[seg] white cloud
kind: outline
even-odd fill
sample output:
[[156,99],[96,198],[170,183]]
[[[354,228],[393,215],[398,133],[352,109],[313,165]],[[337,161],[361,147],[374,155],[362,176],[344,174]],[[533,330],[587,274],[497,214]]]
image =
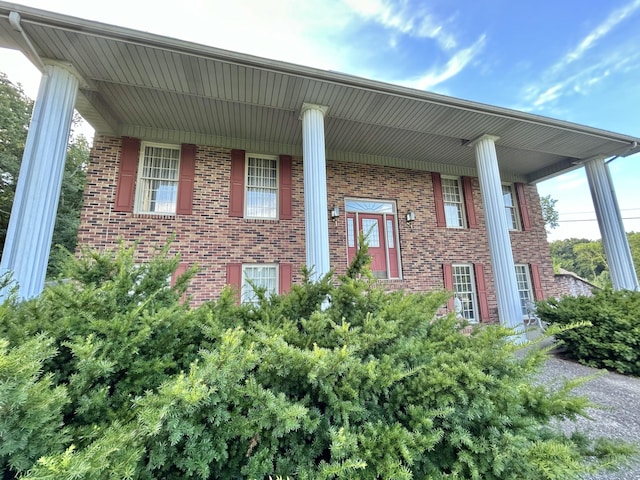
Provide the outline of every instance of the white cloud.
[[556,72],[548,72],[543,75],[543,80],[538,84],[529,85],[525,90],[524,99],[539,110],[563,96],[573,94],[588,95],[591,90],[608,78],[616,74],[628,73],[632,70],[638,70],[640,65],[640,51],[635,43],[635,38],[631,41],[623,45],[616,45],[614,50],[607,50],[589,59],[589,63],[582,65],[577,69],[565,69],[564,73]]
[[600,24],[581,41],[578,46],[564,56],[551,70],[560,70],[572,63],[582,58],[587,51],[593,47],[599,39],[605,36],[619,24],[640,8],[640,0],[634,0],[634,1],[612,12],[605,21]]
[[564,85],[561,83],[552,86],[548,88],[543,92],[539,93],[537,97],[533,103],[533,105],[537,107],[546,103],[554,100],[558,98],[562,89]]
[[412,37],[434,39],[441,49],[448,50],[455,49],[458,43],[455,36],[445,28],[445,23],[427,10],[427,7],[421,4],[415,5],[406,0],[400,1],[378,0],[344,0],[345,4],[349,6],[354,12],[363,18],[376,22],[384,27]]
[[525,88],[524,99],[537,110],[542,110],[548,107],[563,96],[574,94],[587,95],[596,86],[608,77],[617,72],[627,72],[633,69],[637,69],[640,62],[640,52],[637,45],[638,37],[632,38],[625,43],[610,42],[596,49],[605,37],[613,32],[620,23],[627,19],[640,9],[640,0],[634,0],[626,5],[613,11],[607,18],[584,37],[577,45],[543,73],[540,81]]
[[396,80],[396,83],[409,87],[424,90],[431,89],[435,86],[453,77],[462,71],[468,64],[474,60],[485,44],[486,36],[482,35],[475,43],[468,47],[457,52],[449,59],[445,65],[434,67],[419,77],[413,79],[402,81]]

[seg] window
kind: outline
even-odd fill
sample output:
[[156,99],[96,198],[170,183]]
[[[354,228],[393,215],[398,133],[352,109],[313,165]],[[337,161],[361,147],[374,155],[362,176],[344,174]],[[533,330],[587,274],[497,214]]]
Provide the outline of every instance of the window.
[[277,157],[265,156],[260,156],[252,154],[247,154],[246,161],[246,188],[245,217],[250,218],[277,219],[278,211],[278,161]]
[[347,199],[346,204],[346,226],[348,259],[349,263],[356,253],[358,245],[358,236],[362,233],[368,245],[368,252],[371,257],[371,269],[374,276],[383,279],[400,278],[400,258],[397,237],[397,217],[395,203],[387,201],[356,199]]
[[533,301],[534,296],[533,295],[531,279],[528,266],[524,264],[516,264],[515,268],[517,284],[523,317],[528,317],[530,312],[530,305]]
[[446,222],[446,227],[465,228],[465,219],[463,197],[461,183],[459,178],[451,177],[442,177],[441,181]]
[[180,160],[180,148],[176,146],[147,143],[143,141],[140,153],[140,167],[138,171],[138,179],[136,188],[135,213],[168,214],[176,214]]
[[472,265],[459,265],[455,264],[452,266],[453,280],[453,287],[454,295],[460,300],[461,308],[460,315],[472,323],[477,323],[479,319],[475,284]]
[[241,299],[241,303],[255,303],[257,300],[256,289],[264,289],[267,295],[278,294],[278,270],[277,265],[253,264],[246,264],[242,266],[242,276]]
[[197,148],[195,144],[167,145],[144,142],[132,137],[122,137],[117,181],[113,207],[113,211],[120,212],[151,214],[192,215],[193,211],[194,187],[196,179],[196,158]]
[[514,190],[513,185],[502,185],[503,196],[506,215],[507,221],[508,226],[510,230],[520,230],[519,226],[518,207],[516,202],[516,198]]
[[229,217],[269,220],[291,220],[293,216],[293,164],[291,155],[282,155],[276,156],[248,154],[243,150],[232,149],[231,154]]
[[436,226],[440,227],[459,228],[467,228],[474,229],[479,227],[476,215],[473,190],[473,179],[467,176],[457,177],[450,177],[442,176],[436,172],[431,172],[434,197]]

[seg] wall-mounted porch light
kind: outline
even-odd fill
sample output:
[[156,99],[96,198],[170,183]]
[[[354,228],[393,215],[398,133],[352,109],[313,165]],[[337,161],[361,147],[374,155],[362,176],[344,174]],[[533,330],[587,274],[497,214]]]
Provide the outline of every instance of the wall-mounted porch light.
[[415,213],[411,210],[410,209],[406,215],[406,222],[410,229],[413,229],[413,227],[415,220]]
[[337,225],[337,222],[340,215],[339,207],[338,206],[334,206],[330,213],[332,221]]

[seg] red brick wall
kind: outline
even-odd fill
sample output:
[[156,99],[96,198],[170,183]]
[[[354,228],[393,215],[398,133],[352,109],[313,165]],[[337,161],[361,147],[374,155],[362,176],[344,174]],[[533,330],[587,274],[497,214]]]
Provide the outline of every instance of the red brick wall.
[[[255,221],[229,217],[230,149],[202,146],[197,147],[193,216],[138,215],[113,211],[119,156],[120,138],[96,137],[87,174],[87,184],[79,234],[79,244],[96,248],[114,247],[121,238],[129,242],[138,241],[140,260],[148,258],[156,247],[163,244],[175,233],[172,251],[181,255],[182,261],[191,264],[197,263],[200,269],[189,291],[195,304],[216,297],[225,284],[227,263],[273,263],[284,262],[293,264],[294,282],[300,281],[300,269],[305,261],[305,249],[302,160],[298,156],[293,158],[293,220],[279,221]],[[443,288],[442,263],[484,263],[491,316],[495,321],[497,310],[481,198],[477,179],[473,179],[474,200],[479,229],[449,229],[436,226],[432,181],[428,172],[328,161],[328,206],[339,205],[341,214],[336,225],[329,221],[329,234],[331,265],[338,273],[344,273],[347,265],[344,202],[346,197],[394,200],[397,206],[403,281],[382,281],[386,288],[419,291]],[[526,191],[532,222],[532,230],[525,232],[512,232],[515,263],[535,263],[540,265],[545,295],[556,295],[550,256],[536,188],[528,185]],[[416,221],[412,230],[407,227],[404,217],[408,210],[415,211]]]

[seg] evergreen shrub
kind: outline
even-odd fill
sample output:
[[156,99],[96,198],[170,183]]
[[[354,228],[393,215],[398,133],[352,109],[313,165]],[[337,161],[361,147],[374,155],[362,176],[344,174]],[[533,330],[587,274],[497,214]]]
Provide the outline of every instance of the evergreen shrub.
[[170,287],[167,280],[179,260],[168,255],[166,246],[153,261],[136,266],[134,248],[107,253],[86,252],[82,260],[71,259],[65,270],[66,280],[48,288],[39,298],[27,302],[5,301],[0,310],[0,464],[5,479],[263,479],[267,478],[318,479],[569,479],[625,454],[624,448],[608,443],[606,450],[580,436],[567,437],[553,427],[554,421],[583,415],[589,401],[571,394],[571,384],[555,390],[535,382],[546,353],[535,347],[516,355],[517,346],[508,340],[512,332],[497,325],[478,329],[466,336],[453,316],[437,317],[436,312],[447,299],[445,292],[387,294],[377,288],[367,269],[366,247],[360,250],[348,274],[335,281],[330,275],[314,283],[304,270],[304,282],[282,297],[259,292],[257,304],[237,305],[237,293],[227,288],[218,300],[192,309],[182,298],[192,270]]
[[606,289],[598,291],[591,297],[584,296],[576,297],[567,296],[560,299],[552,299],[537,303],[537,312],[542,320],[551,324],[562,326],[582,321],[589,322],[589,327],[567,330],[555,335],[562,343],[567,356],[585,365],[613,370],[626,375],[640,376],[640,292],[624,290],[616,291]]

